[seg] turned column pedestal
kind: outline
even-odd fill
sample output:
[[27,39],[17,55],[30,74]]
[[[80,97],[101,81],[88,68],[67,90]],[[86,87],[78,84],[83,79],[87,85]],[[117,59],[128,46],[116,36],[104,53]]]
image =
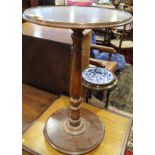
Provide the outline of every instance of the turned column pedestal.
[[80,29],[73,29],[72,38],[73,42],[72,53],[72,67],[71,71],[70,92],[70,99],[69,108],[63,109],[60,110],[53,114],[47,121],[44,129],[44,133],[47,139],[52,146],[59,151],[68,154],[83,154],[92,150],[100,144],[103,138],[104,134],[104,128],[98,117],[92,112],[85,109],[80,108],[81,100],[81,81],[82,79],[81,74],[81,70],[82,40],[83,36],[82,31],[84,30]]
[[51,146],[62,153],[74,155],[87,153],[95,148],[100,144],[103,139],[104,135],[104,127],[100,121],[97,115],[90,111],[82,108],[80,108],[81,102],[81,63],[82,41],[83,35],[82,33],[84,29],[98,29],[114,27],[124,25],[132,22],[132,16],[127,12],[119,10],[103,8],[93,7],[62,6],[46,6],[42,7],[37,7],[26,9],[23,14],[23,18],[28,21],[33,23],[51,27],[63,28],[72,29],[73,32],[71,37],[73,41],[72,54],[72,67],[71,71],[70,92],[70,99],[69,108],[61,109],[57,111],[49,117],[45,124],[44,130],[45,140],[47,140]]

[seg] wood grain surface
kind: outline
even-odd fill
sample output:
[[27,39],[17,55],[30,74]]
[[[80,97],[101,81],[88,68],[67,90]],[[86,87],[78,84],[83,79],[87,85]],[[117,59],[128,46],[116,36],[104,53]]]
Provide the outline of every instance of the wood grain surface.
[[35,88],[25,84],[23,84],[22,89],[22,122],[23,132],[32,125],[35,121],[42,113],[42,112],[46,110],[58,96],[55,95],[41,90]]
[[[105,125],[105,135],[103,140],[100,146],[93,151],[87,154],[88,155],[123,155],[125,150],[126,145],[132,121],[130,118],[124,117],[105,110],[100,109],[96,108],[84,103],[82,103],[82,107],[87,109],[95,113]],[[51,147],[46,140],[43,134],[43,130],[45,123],[45,122],[50,115],[56,111],[69,105],[69,98],[64,96],[62,96],[54,102],[39,118],[23,135],[23,149],[27,152],[31,152],[32,154],[51,155],[62,155],[62,153],[60,153]],[[22,153],[25,155],[27,154]]]
[[28,21],[37,24],[44,25],[52,27],[66,28],[75,29],[100,29],[106,27],[111,27],[124,25],[130,23],[132,20],[132,15],[126,11],[113,9],[104,8],[96,7],[91,7],[71,6],[45,6],[41,7],[37,7],[26,9],[23,14],[23,18]]

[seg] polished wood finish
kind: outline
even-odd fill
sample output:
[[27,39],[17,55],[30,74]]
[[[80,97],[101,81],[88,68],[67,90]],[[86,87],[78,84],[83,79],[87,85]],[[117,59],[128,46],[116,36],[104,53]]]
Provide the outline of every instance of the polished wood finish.
[[[81,94],[81,80],[82,82],[81,73],[81,69],[82,61],[81,63],[82,49],[82,40],[83,36],[82,31],[84,30],[78,30],[74,29],[73,32],[72,36],[71,36],[73,41],[72,54],[72,64],[71,73],[70,90],[70,103],[72,108],[70,110],[70,115],[69,113],[70,119],[69,121],[70,125],[74,126],[79,126],[81,121],[80,116],[80,112]],[[73,109],[77,108],[76,109],[76,110]]]
[[61,43],[65,43],[70,45],[72,44],[72,40],[70,36],[71,36],[72,32],[73,31],[65,29],[59,28],[55,28],[44,26],[38,25],[31,23],[27,22],[22,24],[22,34],[28,36],[34,37],[37,38],[44,39],[52,41],[60,42]]
[[90,67],[93,66],[105,68],[105,65],[100,62],[96,61],[93,61],[97,59],[91,59],[90,57],[89,62],[91,64]]
[[[129,118],[101,109],[94,107],[83,102],[82,102],[81,106],[86,109],[96,114],[105,126],[105,136],[100,146],[91,152],[86,155],[124,155],[128,137],[131,126],[132,121],[131,118]],[[45,123],[48,117],[55,112],[63,108],[68,107],[69,98],[64,96],[62,96],[51,105],[39,118],[23,135],[23,149],[27,152],[31,152],[32,154],[53,155],[64,155],[51,147],[45,138],[44,135],[43,131]]]
[[91,48],[93,49],[97,49],[101,52],[113,53],[114,55],[116,52],[116,50],[112,47],[104,46],[93,44],[91,44]]
[[23,132],[32,125],[39,116],[47,109],[58,96],[44,91],[38,89],[25,84],[23,84],[22,87],[22,122]]
[[[65,122],[61,121],[58,122],[63,125],[68,138],[71,134],[76,140],[80,134],[82,136],[83,140],[89,142],[90,135],[96,134],[90,129],[86,127],[89,120],[84,120],[80,115],[81,93],[81,71],[82,71],[81,67],[82,63],[81,64],[82,41],[83,35],[82,33],[84,29],[99,28],[118,26],[132,22],[132,17],[129,13],[122,11],[103,8],[86,7],[64,6],[57,7],[40,7],[32,8],[25,10],[23,14],[23,18],[30,22],[37,24],[49,26],[54,27],[65,28],[69,28],[73,30],[72,38],[73,42],[72,57],[72,67],[71,71],[70,92],[70,98],[69,117]],[[102,133],[102,134],[98,135],[97,133],[95,138],[91,140],[90,144],[91,148],[86,147],[81,151],[83,144],[78,140],[79,147],[73,150],[71,145],[67,153],[74,154],[85,153],[93,149],[99,145],[101,141],[101,137],[103,137],[103,132],[103,128],[98,128],[98,133]],[[57,131],[59,132],[58,135],[61,134],[60,130],[56,128],[60,127],[56,125],[55,130],[48,131],[48,127],[49,129],[51,124],[46,123],[45,130],[47,140],[54,141],[52,134]],[[61,141],[60,137],[63,138],[63,133],[59,138],[52,146],[62,152],[66,154],[66,149],[61,147]],[[58,111],[55,114],[58,120],[62,120],[63,115],[57,115]],[[71,138],[65,144],[70,144]],[[88,133],[87,136],[84,136],[85,132]],[[101,127],[101,123],[99,120],[98,123]],[[50,121],[50,117],[47,121],[48,122]],[[76,146],[76,143],[73,144]]]
[[109,61],[97,59],[90,58],[90,64],[94,65],[98,67],[102,67],[107,69],[113,73],[115,73],[117,69],[117,62],[111,61]]
[[[78,136],[74,136],[71,134],[67,134],[71,132],[66,133],[66,129],[64,129],[64,124],[66,120],[67,118],[68,120],[68,113],[69,109],[67,108],[63,109],[61,109],[56,112],[53,114],[51,116],[46,123],[44,133],[49,143],[57,150],[63,153],[68,154],[75,155],[84,154],[91,151],[92,150],[97,146],[100,144],[103,139],[104,131],[103,125],[102,125],[97,115],[92,112],[86,109],[81,108],[80,111],[81,116],[84,121],[86,121],[86,129],[82,134],[78,134]],[[76,131],[75,131],[76,133],[78,132]],[[64,123],[59,123],[62,122]]]
[[90,29],[86,29],[81,33],[83,33],[82,46],[82,71],[89,67],[89,65],[90,51],[91,45],[90,45],[92,37],[92,30]]
[[[56,28],[48,27],[25,22],[22,26],[23,41],[22,42],[22,67],[23,79],[22,77],[23,82],[38,88],[52,93],[69,95],[69,86],[71,70],[71,52],[72,40],[71,38],[72,30]],[[86,69],[89,65],[90,50],[91,34],[91,30],[87,29],[83,31],[82,48],[82,70]]]
[[103,60],[91,58],[88,60],[90,60],[90,64],[92,64],[98,67],[102,67],[107,69],[113,73],[115,73],[117,69],[117,62],[112,61],[111,58],[112,54],[115,54],[116,52],[116,50],[112,47],[105,46],[101,45],[91,44],[91,49],[96,49],[100,51],[100,52],[104,52],[109,53],[109,60],[107,61],[108,60]]
[[[26,22],[22,24],[22,35],[29,36],[42,39],[46,39],[46,40],[58,42],[67,44],[72,45],[72,40],[71,38],[72,30],[60,28],[56,28],[44,26],[31,23],[27,22]],[[91,47],[86,44],[90,43],[91,39],[91,31],[90,29],[86,29],[81,33],[83,33],[82,48],[82,50],[86,52],[86,48],[88,52],[88,49]],[[82,54],[84,53],[83,51]]]
[[47,6],[45,7],[40,7],[30,8],[24,11],[23,16],[24,19],[30,22],[42,25],[44,25],[52,27],[66,28],[73,29],[73,28],[78,29],[102,29],[100,28],[119,26],[130,23],[132,20],[132,15],[129,13],[125,11],[105,8],[95,7],[89,7],[69,6],[58,6],[50,7],[52,6]]
[[[82,83],[81,85],[82,78],[81,74],[82,68],[81,70],[82,64],[82,48],[83,30],[79,29],[73,29],[73,33],[72,33],[71,37],[73,41],[72,54],[72,66],[71,70],[70,91],[70,98],[69,102],[70,104],[69,109],[63,109],[60,111],[55,112],[50,118],[48,118],[47,122],[44,129],[45,135],[48,141],[54,148],[63,153],[74,155],[86,153],[92,150],[98,146],[101,142],[103,138],[104,133],[104,129],[100,121],[95,114],[92,113],[87,110],[84,110],[80,109],[80,105],[82,100],[81,96],[82,90]],[[52,127],[54,122],[54,128]]]

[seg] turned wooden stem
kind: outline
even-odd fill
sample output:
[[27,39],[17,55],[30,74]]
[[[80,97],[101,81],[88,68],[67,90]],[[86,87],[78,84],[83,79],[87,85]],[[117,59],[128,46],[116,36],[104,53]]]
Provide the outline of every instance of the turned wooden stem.
[[82,40],[83,36],[82,31],[84,30],[78,29],[73,29],[73,33],[72,33],[71,37],[73,41],[72,52],[72,65],[71,72],[70,89],[70,106],[69,117],[69,121],[70,125],[74,127],[79,126],[81,121],[80,117],[80,113],[81,95],[81,80],[82,82],[81,73],[81,64],[82,46]]

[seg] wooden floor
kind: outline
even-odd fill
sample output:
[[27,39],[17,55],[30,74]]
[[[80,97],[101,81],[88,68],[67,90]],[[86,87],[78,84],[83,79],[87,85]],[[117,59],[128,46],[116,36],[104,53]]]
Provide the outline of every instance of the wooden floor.
[[32,125],[39,116],[52,104],[54,100],[58,98],[59,97],[55,95],[41,90],[35,88],[27,85],[25,84],[23,84],[22,89],[22,128],[23,132]]

